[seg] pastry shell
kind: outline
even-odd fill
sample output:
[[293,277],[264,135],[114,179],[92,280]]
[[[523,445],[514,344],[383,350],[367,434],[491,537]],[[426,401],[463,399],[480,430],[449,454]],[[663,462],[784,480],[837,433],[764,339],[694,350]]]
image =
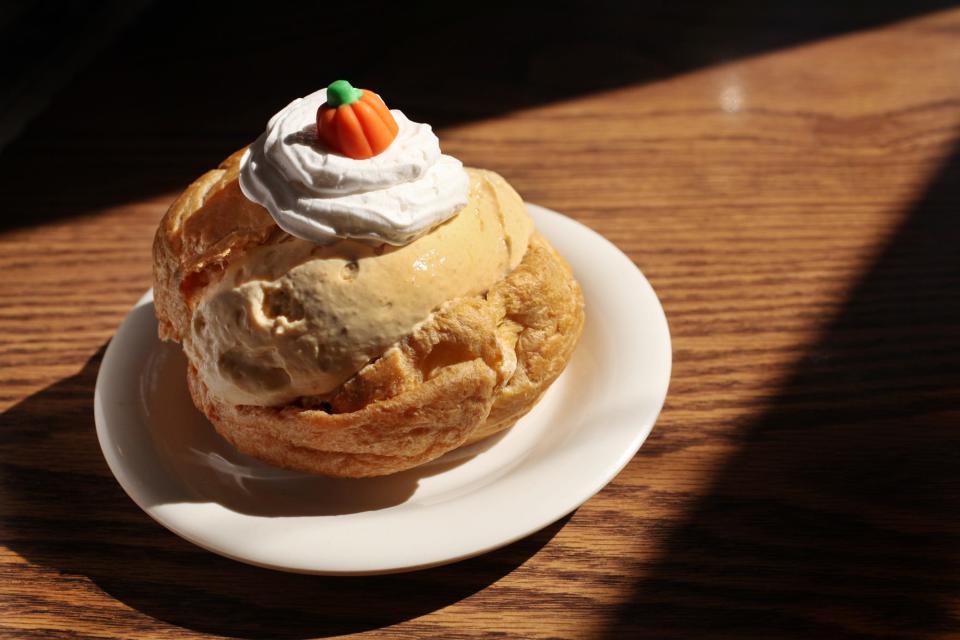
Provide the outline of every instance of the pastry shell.
[[[187,374],[191,397],[221,435],[242,452],[276,466],[332,476],[355,477],[384,475],[417,466],[460,446],[480,440],[509,427],[530,410],[565,367],[583,330],[584,314],[582,293],[567,264],[542,236],[534,232],[521,264],[482,295],[457,298],[444,304],[414,330],[325,398],[305,398],[284,406],[231,405],[211,393],[190,363]],[[172,205],[161,222],[154,241],[155,306],[161,338],[180,342],[188,338],[192,311],[207,285],[216,282],[229,263],[281,233],[266,210],[243,197],[237,181],[242,150],[194,182]]]

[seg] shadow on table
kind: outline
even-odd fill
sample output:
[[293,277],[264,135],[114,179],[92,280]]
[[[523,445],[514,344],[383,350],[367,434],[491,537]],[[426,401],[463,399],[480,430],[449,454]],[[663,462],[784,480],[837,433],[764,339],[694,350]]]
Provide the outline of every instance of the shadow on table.
[[[846,32],[872,27],[951,6],[948,0],[904,2],[840,3],[824,0],[801,3],[776,3],[748,0],[721,3],[696,0],[621,2],[582,0],[558,4],[546,11],[538,5],[492,0],[481,9],[470,3],[370,3],[359,0],[347,3],[302,3],[281,11],[248,10],[224,3],[162,2],[149,7],[84,72],[80,73],[0,156],[0,190],[7,203],[0,230],[31,225],[177,191],[255,137],[272,112],[339,76],[377,90],[414,119],[439,127],[491,117],[532,106],[675,75],[698,68]],[[27,42],[7,65],[49,64],[49,56],[30,56]],[[43,39],[34,48],[48,47]]]
[[[960,292],[960,153],[954,153],[843,305],[763,414],[738,432],[737,450],[718,471],[711,489],[667,535],[663,550],[651,565],[634,566],[632,573],[641,577],[607,631],[605,638],[643,637],[928,637],[960,628],[956,605],[960,590]],[[640,455],[655,455],[653,448],[641,450]]]
[[369,577],[327,577],[286,574],[245,565],[205,552],[173,535],[145,515],[124,493],[106,467],[95,434],[92,405],[93,389],[103,349],[77,373],[23,400],[0,415],[0,500],[3,516],[2,543],[31,562],[65,573],[85,576],[121,603],[161,621],[200,632],[252,638],[301,638],[344,634],[379,628],[415,618],[465,599],[513,571],[550,541],[570,516],[506,548],[452,565],[405,574]]

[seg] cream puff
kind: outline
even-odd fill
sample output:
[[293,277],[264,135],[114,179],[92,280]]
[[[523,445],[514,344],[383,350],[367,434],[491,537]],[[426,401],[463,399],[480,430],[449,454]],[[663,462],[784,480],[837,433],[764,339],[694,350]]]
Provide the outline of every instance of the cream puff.
[[429,125],[411,122],[398,110],[388,110],[377,95],[339,82],[292,103],[272,118],[262,136],[190,185],[164,215],[154,242],[155,305],[161,338],[180,342],[189,361],[187,376],[192,399],[221,435],[240,451],[277,466],[339,477],[382,475],[408,469],[509,427],[532,408],[568,363],[584,324],[583,295],[567,264],[536,230],[519,195],[500,175],[467,167],[443,153]]

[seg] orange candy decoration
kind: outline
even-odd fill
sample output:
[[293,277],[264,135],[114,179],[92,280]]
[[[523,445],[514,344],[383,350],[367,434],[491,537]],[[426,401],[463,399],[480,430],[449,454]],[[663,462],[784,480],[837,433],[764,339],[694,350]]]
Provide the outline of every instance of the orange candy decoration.
[[327,102],[317,110],[317,125],[319,136],[330,149],[354,159],[366,159],[379,154],[386,150],[397,136],[399,127],[383,101],[374,93],[368,90],[355,89],[345,81],[339,79],[328,87]]

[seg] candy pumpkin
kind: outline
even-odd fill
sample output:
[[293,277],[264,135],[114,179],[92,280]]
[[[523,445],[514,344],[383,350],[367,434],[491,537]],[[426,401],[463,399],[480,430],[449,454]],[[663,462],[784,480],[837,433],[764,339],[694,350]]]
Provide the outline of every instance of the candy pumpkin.
[[368,90],[354,88],[346,80],[337,80],[327,87],[327,101],[317,111],[317,128],[320,137],[329,149],[355,159],[366,159],[379,154],[388,148],[398,133],[398,126],[392,115],[380,97]]

